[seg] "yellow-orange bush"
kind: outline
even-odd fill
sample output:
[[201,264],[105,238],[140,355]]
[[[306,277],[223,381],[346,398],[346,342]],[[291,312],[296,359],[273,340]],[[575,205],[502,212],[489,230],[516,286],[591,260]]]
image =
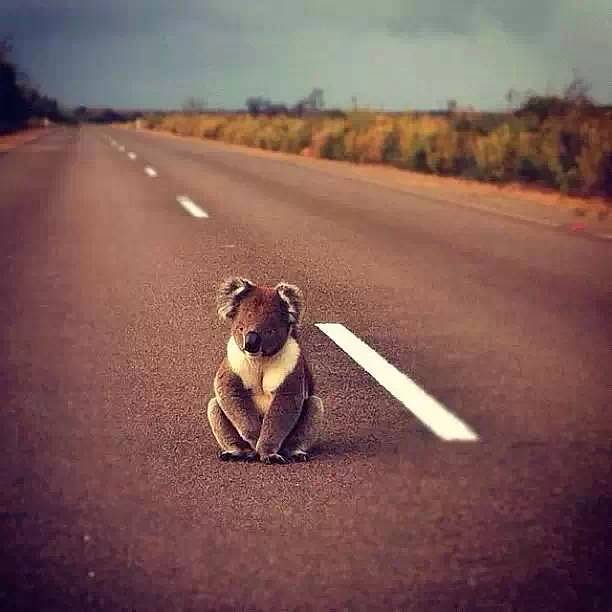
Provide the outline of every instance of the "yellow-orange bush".
[[357,162],[380,163],[391,160],[395,157],[397,135],[394,122],[390,117],[378,116],[362,129],[358,131],[354,130],[352,124],[347,126],[344,137],[345,149],[345,157]]
[[428,159],[429,140],[437,134],[449,129],[450,125],[446,118],[408,114],[397,119],[397,132],[398,136],[396,160],[399,166],[415,170],[430,170]]
[[512,176],[517,147],[517,136],[508,124],[503,124],[489,134],[478,138],[474,142],[473,151],[478,177],[489,180],[503,180],[508,179]]
[[316,157],[332,159],[344,159],[345,155],[344,146],[344,136],[347,126],[346,120],[339,120],[333,119],[322,123],[322,124],[313,128],[312,137],[310,147],[313,154]]
[[578,174],[582,182],[582,188],[585,193],[600,192],[612,194],[612,121],[594,121],[581,125],[580,132],[583,142],[583,147],[577,159]]

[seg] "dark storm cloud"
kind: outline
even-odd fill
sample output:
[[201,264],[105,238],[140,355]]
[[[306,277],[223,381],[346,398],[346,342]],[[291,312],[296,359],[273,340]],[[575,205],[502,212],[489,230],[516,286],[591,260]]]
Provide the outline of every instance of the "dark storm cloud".
[[163,0],[109,0],[101,2],[70,0],[23,0],[19,2],[8,0],[0,10],[4,30],[11,30],[23,35],[42,36],[69,32],[82,37],[160,31],[182,22],[199,22],[204,28],[211,27],[230,32],[265,29],[267,24],[272,30],[278,24],[295,27],[332,24],[336,27],[362,32],[373,28],[386,27],[394,33],[429,33],[470,34],[480,29],[484,23],[492,21],[506,31],[532,34],[543,30],[560,5],[553,0],[459,0],[453,3],[447,0],[405,1],[384,0],[375,3],[361,0],[326,2],[314,1],[301,3],[281,2],[274,0],[256,2],[205,0],[174,3]]
[[57,35],[69,35],[84,38],[92,36],[135,34],[156,31],[162,29],[178,19],[196,17],[192,14],[182,15],[176,12],[176,7],[160,1],[131,0],[124,2],[113,0],[98,2],[71,0],[23,0],[19,2],[10,2],[0,9],[2,28],[10,34],[31,39],[51,37]]
[[458,35],[474,34],[486,26],[496,26],[505,31],[520,35],[533,35],[545,31],[553,16],[558,12],[560,2],[553,0],[461,0],[454,2],[441,0],[430,0],[426,2],[402,2],[397,4],[395,15],[390,15],[387,25],[392,32],[398,34],[421,34],[436,33]]
[[246,30],[276,29],[279,23],[296,24],[296,19],[303,11],[290,4],[276,0],[253,4],[235,0],[184,0],[177,3],[165,0],[4,0],[0,5],[0,31],[17,34],[29,38],[69,34],[84,38],[90,36],[122,35],[165,32],[185,24],[201,26],[203,32],[208,30],[235,33]]

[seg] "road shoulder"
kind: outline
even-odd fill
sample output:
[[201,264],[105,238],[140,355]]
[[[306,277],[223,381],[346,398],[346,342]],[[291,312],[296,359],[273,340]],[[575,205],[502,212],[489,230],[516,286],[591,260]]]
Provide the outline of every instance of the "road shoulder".
[[33,141],[48,133],[50,128],[33,128],[31,129],[27,129],[7,134],[0,134],[0,155],[18,147]]

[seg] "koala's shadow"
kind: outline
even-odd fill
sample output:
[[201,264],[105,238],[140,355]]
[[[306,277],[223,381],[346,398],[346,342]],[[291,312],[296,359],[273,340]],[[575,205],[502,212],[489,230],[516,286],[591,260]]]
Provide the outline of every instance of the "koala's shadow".
[[332,462],[349,458],[367,459],[377,457],[396,454],[400,449],[395,447],[398,445],[386,443],[381,439],[371,434],[365,434],[360,436],[337,436],[323,437],[311,450],[311,456],[313,461],[319,460],[326,462]]

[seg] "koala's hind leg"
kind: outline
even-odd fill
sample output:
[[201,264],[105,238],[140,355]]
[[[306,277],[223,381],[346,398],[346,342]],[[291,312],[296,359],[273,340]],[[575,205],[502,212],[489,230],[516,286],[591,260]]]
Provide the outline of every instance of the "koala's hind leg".
[[254,460],[258,456],[248,443],[241,438],[237,431],[223,412],[216,398],[214,397],[208,402],[207,413],[208,419],[214,436],[221,448],[219,458],[224,461],[233,460]]
[[294,428],[287,437],[284,442],[280,451],[282,455],[289,457],[297,461],[306,461],[308,457],[308,452],[317,440],[319,434],[321,429],[324,412],[323,403],[321,399],[317,396],[313,395],[306,399],[303,406],[301,414]]

